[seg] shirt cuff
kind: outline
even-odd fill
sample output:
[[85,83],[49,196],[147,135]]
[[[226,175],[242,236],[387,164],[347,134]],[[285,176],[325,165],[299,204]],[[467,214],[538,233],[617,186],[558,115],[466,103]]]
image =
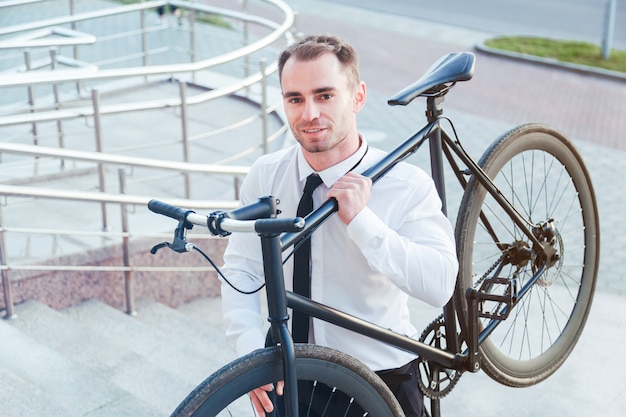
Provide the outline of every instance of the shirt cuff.
[[250,329],[239,337],[236,342],[235,351],[239,357],[250,353],[256,350],[264,347],[265,341],[265,336],[261,329]]
[[379,238],[384,237],[387,227],[370,208],[366,207],[358,213],[347,226],[347,232],[349,237],[360,246],[374,243]]

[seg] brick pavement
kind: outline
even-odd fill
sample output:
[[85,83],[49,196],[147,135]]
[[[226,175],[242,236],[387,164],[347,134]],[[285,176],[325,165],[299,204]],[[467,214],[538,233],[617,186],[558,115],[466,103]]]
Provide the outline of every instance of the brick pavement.
[[[477,56],[475,75],[471,81],[458,84],[446,98],[446,113],[454,118],[460,135],[468,151],[477,159],[488,145],[505,131],[518,124],[532,121],[551,124],[572,139],[582,153],[593,180],[600,212],[602,244],[598,290],[613,294],[626,295],[626,248],[626,226],[621,219],[621,209],[626,206],[626,192],[614,182],[626,170],[626,80],[613,79],[475,52]],[[353,42],[360,51],[362,75],[368,86],[368,103],[360,116],[360,126],[386,136],[388,142],[375,144],[384,148],[398,143],[424,122],[423,103],[417,101],[406,108],[391,108],[386,105],[386,98],[415,80],[438,58],[449,52],[474,49],[477,42],[482,42],[488,35],[417,20],[369,12],[337,5],[320,8],[309,0],[290,0],[290,4],[299,12],[298,29],[304,33],[330,32],[343,36]],[[453,197],[449,212],[453,218],[456,210]]]
[[[620,216],[626,201],[626,193],[618,182],[626,168],[626,82],[477,53],[476,73],[471,81],[457,85],[446,99],[446,113],[453,118],[466,149],[477,158],[491,141],[516,124],[531,121],[547,122],[565,132],[573,141],[584,157],[595,187],[601,222],[601,256],[596,296],[588,322],[572,355],[558,372],[540,384],[519,390],[497,384],[482,373],[464,376],[455,391],[442,401],[442,415],[495,415],[524,416],[541,415],[564,416],[585,415],[626,416],[626,403],[622,395],[626,374],[615,364],[621,344],[626,341],[623,330],[625,326],[623,297],[626,293],[625,262],[626,227]],[[290,0],[290,4],[299,12],[298,27],[303,33],[334,32],[350,40],[360,49],[363,77],[368,84],[368,103],[361,115],[360,127],[376,139],[375,146],[391,147],[424,120],[422,102],[403,108],[388,108],[386,98],[418,77],[439,57],[451,51],[471,50],[488,35],[420,21],[344,7],[305,0]],[[449,202],[449,213],[454,217],[454,202],[459,200],[456,194]],[[427,312],[417,311],[416,318],[430,317]],[[424,156],[415,156],[417,164],[425,163]]]
[[[530,121],[543,121],[560,129],[573,138],[626,151],[626,77],[617,80],[509,59],[476,51],[477,55],[476,73],[470,83],[466,83],[447,98],[450,107],[495,120],[517,124]],[[474,50],[475,45],[489,38],[488,34],[459,29],[424,21],[380,14],[338,5],[318,8],[309,0],[291,0],[294,9],[299,11],[298,30],[304,33],[329,32],[344,36],[352,41],[360,51],[363,76],[370,89],[391,94],[413,81],[439,57],[449,52],[461,50]]]

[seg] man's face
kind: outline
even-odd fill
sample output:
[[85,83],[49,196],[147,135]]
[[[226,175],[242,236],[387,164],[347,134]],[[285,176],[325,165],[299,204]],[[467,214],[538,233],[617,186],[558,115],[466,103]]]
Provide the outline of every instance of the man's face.
[[306,154],[316,154],[314,158],[320,158],[322,153],[327,154],[335,163],[351,155],[355,150],[354,145],[358,146],[358,135],[355,115],[365,102],[365,84],[352,85],[349,81],[347,73],[333,54],[327,53],[314,60],[308,61],[297,60],[293,57],[286,62],[281,77],[281,84],[286,115],[293,134],[304,150]]

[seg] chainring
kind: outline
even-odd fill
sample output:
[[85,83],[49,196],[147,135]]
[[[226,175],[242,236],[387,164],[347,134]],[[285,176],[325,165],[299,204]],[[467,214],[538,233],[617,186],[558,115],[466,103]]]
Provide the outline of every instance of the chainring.
[[[420,359],[418,363],[419,371],[418,386],[425,396],[431,399],[439,399],[444,397],[450,393],[457,383],[461,376],[462,372],[457,370],[445,368],[434,362],[424,359]],[[446,350],[446,345],[445,324],[443,316],[439,316],[426,327],[418,340],[438,349]]]

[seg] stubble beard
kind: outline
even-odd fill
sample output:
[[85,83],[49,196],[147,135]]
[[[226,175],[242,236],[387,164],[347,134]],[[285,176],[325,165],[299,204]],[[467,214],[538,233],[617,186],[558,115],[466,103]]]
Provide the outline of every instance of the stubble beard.
[[308,153],[314,154],[317,153],[322,153],[333,149],[345,141],[348,136],[347,131],[343,134],[334,131],[331,126],[324,126],[325,132],[327,135],[324,139],[309,141],[304,138],[305,135],[300,134],[300,130],[292,129],[295,138],[302,148]]

